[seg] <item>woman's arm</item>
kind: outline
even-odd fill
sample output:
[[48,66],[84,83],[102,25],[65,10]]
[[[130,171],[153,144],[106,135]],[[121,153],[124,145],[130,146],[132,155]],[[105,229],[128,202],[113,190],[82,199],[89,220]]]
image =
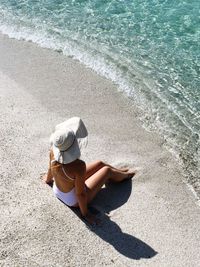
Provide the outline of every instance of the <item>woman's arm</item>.
[[86,216],[88,212],[87,203],[87,195],[85,185],[84,179],[86,172],[86,167],[84,163],[82,163],[80,168],[79,168],[78,172],[76,176],[75,183],[75,190],[78,200],[79,207],[81,211],[82,216]]
[[85,220],[90,224],[98,224],[101,222],[94,216],[96,215],[91,214],[88,209],[88,204],[87,193],[85,183],[85,179],[84,179],[86,175],[86,167],[85,163],[82,164],[84,164],[76,177],[75,182],[75,190],[78,200],[79,207],[81,211],[81,213]]
[[51,170],[49,167],[48,170],[46,174],[44,174],[43,178],[44,182],[48,183],[48,184],[52,182],[53,182],[53,177],[51,171]]
[[48,183],[46,184],[52,183],[53,179],[53,176],[51,172],[51,152],[50,150],[49,157],[49,164],[47,173],[42,176],[42,180],[46,183]]

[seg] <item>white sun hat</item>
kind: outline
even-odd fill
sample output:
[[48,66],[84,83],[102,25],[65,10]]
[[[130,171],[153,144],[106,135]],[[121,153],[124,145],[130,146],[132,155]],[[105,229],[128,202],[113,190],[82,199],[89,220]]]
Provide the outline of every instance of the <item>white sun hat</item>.
[[82,120],[78,117],[73,117],[59,124],[55,126],[55,132],[51,135],[50,140],[51,145],[54,153],[55,160],[63,164],[66,164],[71,162],[77,159],[81,156],[81,151],[87,144],[87,139],[88,133],[86,128]]

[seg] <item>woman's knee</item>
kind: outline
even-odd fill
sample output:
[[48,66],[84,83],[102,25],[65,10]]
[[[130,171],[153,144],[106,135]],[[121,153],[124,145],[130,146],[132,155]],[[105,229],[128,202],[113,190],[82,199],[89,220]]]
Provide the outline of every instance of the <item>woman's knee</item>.
[[106,165],[103,161],[99,160],[96,160],[95,163],[96,166],[101,168],[105,166]]
[[98,165],[102,165],[102,161],[100,160],[96,160],[96,164]]
[[104,171],[105,175],[109,176],[110,175],[112,170],[111,169],[109,166],[105,166],[101,169]]

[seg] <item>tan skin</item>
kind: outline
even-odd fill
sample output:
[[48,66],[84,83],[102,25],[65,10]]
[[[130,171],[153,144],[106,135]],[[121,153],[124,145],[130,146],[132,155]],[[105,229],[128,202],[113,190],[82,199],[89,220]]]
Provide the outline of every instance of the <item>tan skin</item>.
[[79,207],[82,215],[90,224],[97,223],[96,218],[88,210],[88,205],[93,199],[100,190],[105,183],[109,181],[116,182],[120,182],[124,180],[132,177],[135,175],[135,171],[130,171],[127,169],[118,169],[100,161],[96,161],[89,164],[86,164],[83,160],[78,159],[68,164],[64,164],[63,166],[66,173],[68,175],[72,178],[74,178],[74,181],[65,178],[61,167],[63,165],[58,162],[50,163],[54,159],[52,149],[50,152],[50,159],[48,172],[42,178],[45,183],[52,183],[53,179],[59,189],[63,192],[69,192],[75,185],[75,192],[77,196],[78,202],[74,207]]

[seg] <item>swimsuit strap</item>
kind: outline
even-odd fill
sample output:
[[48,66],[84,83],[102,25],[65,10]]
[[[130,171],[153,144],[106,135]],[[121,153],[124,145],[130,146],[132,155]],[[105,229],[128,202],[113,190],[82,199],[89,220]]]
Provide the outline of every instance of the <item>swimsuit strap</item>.
[[63,172],[67,178],[73,181],[76,179],[72,178],[66,174],[65,170],[64,169],[63,164],[62,167]]
[[[66,174],[65,170],[62,164],[62,170],[65,176],[69,179],[73,181],[76,179],[72,178]],[[52,161],[51,159],[51,164],[55,162],[57,162],[54,158]],[[59,167],[57,166],[53,167],[50,168],[52,168]]]

